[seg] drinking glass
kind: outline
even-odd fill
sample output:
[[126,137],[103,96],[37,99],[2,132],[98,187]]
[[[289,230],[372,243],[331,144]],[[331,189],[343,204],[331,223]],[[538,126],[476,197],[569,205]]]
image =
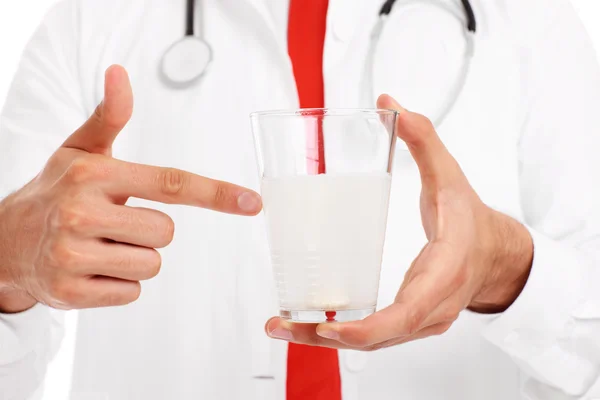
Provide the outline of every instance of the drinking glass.
[[362,319],[375,311],[376,307],[390,193],[393,158],[396,141],[395,128],[397,113],[391,110],[369,109],[299,109],[301,110],[256,112],[251,114],[252,129],[261,179],[261,186],[272,265],[278,293],[281,317],[296,322],[348,321]]

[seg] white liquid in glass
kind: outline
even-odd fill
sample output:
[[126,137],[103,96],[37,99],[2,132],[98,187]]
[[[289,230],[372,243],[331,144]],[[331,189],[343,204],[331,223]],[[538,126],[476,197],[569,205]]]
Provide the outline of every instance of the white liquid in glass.
[[298,176],[262,180],[262,193],[267,221],[272,261],[279,295],[280,307],[285,310],[357,310],[375,308],[377,299],[391,183],[391,176],[386,173],[376,174]]

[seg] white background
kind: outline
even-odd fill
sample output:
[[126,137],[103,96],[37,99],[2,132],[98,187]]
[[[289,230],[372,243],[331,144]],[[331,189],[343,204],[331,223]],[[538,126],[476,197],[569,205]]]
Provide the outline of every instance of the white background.
[[[49,7],[58,0],[0,0],[0,109],[4,103],[5,94],[9,87],[12,76],[17,68],[21,52],[28,39]],[[70,361],[74,345],[74,318],[72,314],[68,319],[67,335],[62,351],[51,366],[47,381],[46,395],[44,399],[67,399],[68,380]],[[572,0],[587,28],[600,55],[600,26],[598,22],[600,15],[600,0]]]

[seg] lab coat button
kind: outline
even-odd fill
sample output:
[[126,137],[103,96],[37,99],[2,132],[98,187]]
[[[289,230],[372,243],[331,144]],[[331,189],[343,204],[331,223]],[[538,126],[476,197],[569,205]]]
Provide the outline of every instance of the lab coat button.
[[364,370],[366,366],[367,362],[367,353],[351,350],[345,351],[344,364],[348,371],[356,373]]

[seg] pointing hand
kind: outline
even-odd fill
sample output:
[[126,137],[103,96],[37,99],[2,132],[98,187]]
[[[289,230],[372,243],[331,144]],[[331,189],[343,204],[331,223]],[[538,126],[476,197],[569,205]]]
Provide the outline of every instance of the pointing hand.
[[133,107],[133,96],[127,73],[122,67],[114,66],[106,71],[104,99],[95,112],[52,156],[41,173],[27,185],[0,203],[0,312],[19,312],[39,302],[56,308],[67,309],[123,305],[136,300],[140,294],[140,281],[152,278],[158,274],[161,264],[160,254],[154,249],[167,246],[173,238],[174,224],[170,217],[156,210],[125,206],[126,201],[132,197],[167,203],[194,206],[238,215],[254,215],[261,211],[261,199],[256,193],[235,185],[213,180],[176,169],[129,163],[111,158],[111,148],[114,140],[130,119]]

